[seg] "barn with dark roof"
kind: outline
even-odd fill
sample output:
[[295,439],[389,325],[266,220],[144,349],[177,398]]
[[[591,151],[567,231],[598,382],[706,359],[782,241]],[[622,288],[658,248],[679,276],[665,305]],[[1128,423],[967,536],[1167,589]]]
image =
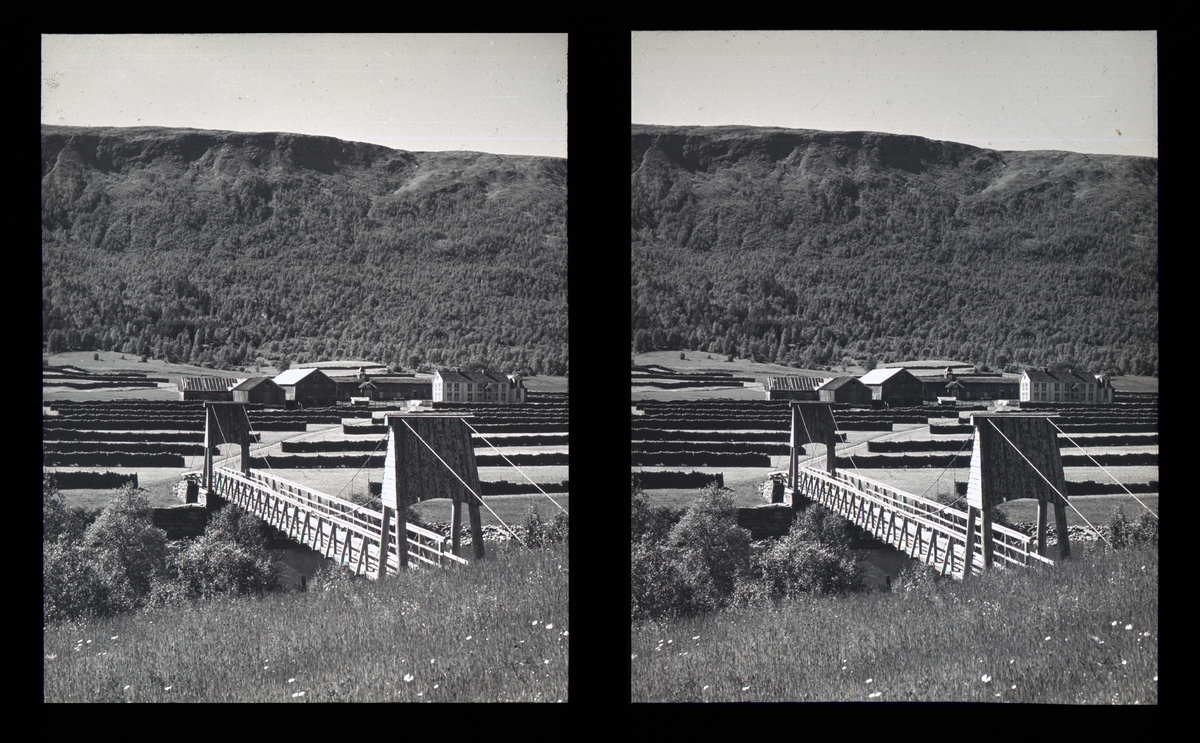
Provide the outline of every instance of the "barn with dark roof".
[[284,390],[287,402],[295,402],[301,406],[320,407],[335,406],[337,402],[337,385],[333,380],[317,368],[288,370],[275,377],[273,381]]
[[814,401],[818,400],[817,389],[831,378],[825,377],[797,376],[768,376],[766,384],[767,400],[805,400]]
[[860,382],[872,390],[872,400],[878,400],[890,406],[920,406],[923,400],[924,388],[923,383],[903,367],[874,369],[860,378]]
[[862,383],[857,377],[848,376],[834,378],[826,382],[817,389],[818,394],[821,402],[842,403],[857,405],[870,405],[872,400],[871,390]]
[[236,378],[208,376],[183,376],[180,380],[181,399],[185,401],[201,400],[212,401],[233,401],[231,389],[243,380]]
[[233,401],[241,403],[257,403],[269,406],[284,406],[286,398],[286,392],[270,378],[264,377],[255,377],[244,381],[232,388]]

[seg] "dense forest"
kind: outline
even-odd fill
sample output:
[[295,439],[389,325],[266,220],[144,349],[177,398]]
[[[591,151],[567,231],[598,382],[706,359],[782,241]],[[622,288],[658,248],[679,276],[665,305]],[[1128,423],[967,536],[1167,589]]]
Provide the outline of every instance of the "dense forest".
[[902,135],[744,127],[669,127],[633,125],[631,150],[632,350],[691,349],[809,367],[852,361],[885,363],[924,356],[993,365],[1071,366],[1101,372],[1152,375],[1158,374],[1158,159],[1045,151],[1002,152]]
[[323,137],[150,128],[106,129],[42,126],[42,247],[43,345],[48,352],[98,349],[222,367],[362,357],[405,367],[457,366],[562,375],[568,373],[566,161],[559,158],[507,156],[470,152],[410,152]]

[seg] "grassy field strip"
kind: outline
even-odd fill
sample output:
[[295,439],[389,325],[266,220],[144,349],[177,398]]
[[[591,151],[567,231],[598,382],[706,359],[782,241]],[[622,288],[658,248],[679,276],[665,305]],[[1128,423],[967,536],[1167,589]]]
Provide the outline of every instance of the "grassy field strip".
[[168,611],[149,610],[105,620],[45,628],[44,637],[44,701],[51,702],[243,701],[288,702],[333,701],[568,701],[569,602],[567,549],[537,552],[498,552],[464,570],[414,570],[381,583],[360,579],[312,585],[307,593],[270,594],[267,598],[215,599]]
[[771,609],[730,610],[700,618],[634,625],[631,634],[631,702],[838,701],[924,701],[1157,704],[1158,646],[1158,551],[1129,549],[1102,556],[1079,549],[1077,558],[1051,569],[993,570],[966,585],[956,581],[897,588],[894,592],[808,598],[784,602]]

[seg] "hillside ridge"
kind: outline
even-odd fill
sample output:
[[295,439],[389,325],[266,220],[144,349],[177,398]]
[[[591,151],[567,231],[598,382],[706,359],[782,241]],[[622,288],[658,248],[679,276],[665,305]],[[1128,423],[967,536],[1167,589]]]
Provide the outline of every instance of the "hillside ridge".
[[566,369],[566,159],[467,152],[410,152],[333,138],[275,132],[253,133],[153,127],[89,128],[42,126],[43,338],[49,352],[97,349],[228,366],[263,358],[313,361],[361,355],[392,363],[476,365],[544,372]]
[[632,350],[695,349],[809,366],[851,359],[889,361],[917,354],[999,365],[1075,363],[1124,373],[1153,374],[1157,361],[1158,159],[1055,151],[1001,151],[908,135],[731,126],[635,126],[631,127]]

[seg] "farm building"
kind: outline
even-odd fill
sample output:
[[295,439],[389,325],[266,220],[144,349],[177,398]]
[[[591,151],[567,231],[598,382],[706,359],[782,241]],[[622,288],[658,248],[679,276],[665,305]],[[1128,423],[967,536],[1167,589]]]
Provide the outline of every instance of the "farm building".
[[233,401],[241,403],[258,403],[269,406],[284,406],[286,398],[286,392],[271,379],[266,377],[255,377],[244,381],[232,388]]
[[767,377],[766,392],[768,400],[818,400],[817,388],[831,379],[826,377],[792,376],[771,376]]
[[207,401],[233,401],[231,389],[244,380],[236,378],[200,376],[185,376],[180,379],[181,400],[186,401],[202,400]]
[[1098,377],[1087,372],[1035,370],[1025,370],[1020,381],[1020,401],[1025,402],[1078,402],[1100,404],[1113,403],[1113,389],[1107,377],[1103,376]]
[[366,397],[374,401],[403,400],[432,400],[432,381],[428,378],[418,379],[413,376],[381,376],[370,378],[360,382],[356,391],[356,396]]
[[821,385],[817,390],[820,402],[833,402],[860,405],[870,405],[872,398],[871,390],[854,376],[834,378]]
[[457,402],[475,402],[524,403],[526,391],[520,376],[485,372],[439,371],[435,373],[432,385],[432,399],[436,401]]
[[288,370],[275,377],[273,381],[284,390],[287,402],[294,402],[301,406],[317,407],[334,406],[337,400],[337,384],[317,368]]
[[922,382],[905,369],[901,368],[876,369],[859,378],[859,381],[871,390],[873,400],[878,400],[889,406],[920,406],[923,400],[924,390]]
[[388,374],[385,368],[373,373],[360,366],[356,374],[332,376],[337,388],[337,397],[339,401],[348,402],[353,398],[367,398],[373,401],[408,400],[432,400],[432,379],[428,377],[419,378],[412,373]]
[[1014,400],[1018,398],[1020,382],[1017,378],[1006,378],[998,376],[991,376],[962,375],[953,377],[945,386],[945,390],[942,395],[956,398],[960,400],[994,400],[1003,399]]

